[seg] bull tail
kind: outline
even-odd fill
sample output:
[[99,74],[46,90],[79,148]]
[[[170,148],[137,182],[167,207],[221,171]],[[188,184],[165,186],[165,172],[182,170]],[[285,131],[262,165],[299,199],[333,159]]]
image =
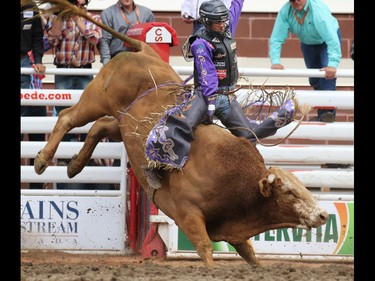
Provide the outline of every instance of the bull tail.
[[[101,22],[99,22],[94,19],[83,10],[66,0],[39,0],[36,7],[38,11],[52,13],[58,13],[58,18],[62,19],[76,15],[83,17],[92,22],[113,35],[114,36],[120,39],[127,44],[132,47],[137,51],[142,51],[144,44],[140,41],[136,39],[129,37],[114,30]],[[32,0],[21,0],[21,6],[26,5],[35,5],[35,2]],[[48,9],[41,8],[48,3],[50,3],[52,7]]]

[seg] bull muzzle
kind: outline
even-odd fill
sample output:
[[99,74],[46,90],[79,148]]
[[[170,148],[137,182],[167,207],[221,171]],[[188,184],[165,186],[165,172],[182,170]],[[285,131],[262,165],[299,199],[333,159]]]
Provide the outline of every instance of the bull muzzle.
[[301,224],[296,226],[296,228],[301,228],[309,230],[312,228],[317,228],[327,223],[329,215],[327,211],[320,207],[317,207],[308,217],[300,219]]

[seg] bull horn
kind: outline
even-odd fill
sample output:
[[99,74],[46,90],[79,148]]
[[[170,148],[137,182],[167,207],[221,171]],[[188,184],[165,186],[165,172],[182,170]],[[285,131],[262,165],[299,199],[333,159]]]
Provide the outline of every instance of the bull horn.
[[270,174],[268,177],[268,181],[269,183],[273,183],[276,177],[274,174]]

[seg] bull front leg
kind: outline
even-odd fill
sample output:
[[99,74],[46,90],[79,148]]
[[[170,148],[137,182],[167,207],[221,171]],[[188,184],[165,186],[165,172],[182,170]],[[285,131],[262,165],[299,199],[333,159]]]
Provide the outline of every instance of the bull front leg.
[[246,240],[246,241],[238,243],[230,243],[236,250],[241,257],[250,265],[259,265],[259,263],[255,255],[255,253],[252,245],[250,240]]
[[212,242],[209,237],[206,228],[205,222],[201,215],[199,216],[191,214],[187,214],[184,219],[182,224],[178,224],[180,229],[181,229],[195,248],[198,254],[201,258],[205,264],[205,265],[210,267],[214,266],[213,253],[213,247]]
[[67,173],[69,178],[73,178],[75,176],[80,173],[90,160],[93,153],[97,145],[103,138],[108,137],[113,140],[122,141],[121,137],[121,133],[119,128],[117,119],[110,117],[102,117],[96,121],[90,129],[86,137],[84,144],[79,153],[74,155],[71,160],[67,167]]

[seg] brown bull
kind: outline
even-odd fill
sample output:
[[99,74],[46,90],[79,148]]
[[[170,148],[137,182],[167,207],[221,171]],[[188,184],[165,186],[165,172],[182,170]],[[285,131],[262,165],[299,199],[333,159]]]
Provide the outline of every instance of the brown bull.
[[[182,170],[164,170],[161,174],[162,187],[156,191],[153,198],[156,206],[174,221],[191,242],[206,265],[213,265],[213,252],[212,241],[225,241],[231,244],[249,265],[258,263],[249,238],[271,229],[292,227],[315,228],[327,223],[328,213],[320,207],[312,195],[294,175],[287,171],[275,167],[267,169],[261,156],[255,145],[243,138],[237,138],[227,131],[215,125],[199,125],[195,131],[188,160]],[[163,61],[147,44],[136,41],[138,52],[119,54],[103,67],[95,78],[86,88],[77,104],[60,112],[57,122],[46,145],[37,155],[34,165],[36,173],[42,174],[54,156],[62,137],[72,129],[86,124],[107,115],[116,119],[105,118],[96,128],[97,132],[89,132],[87,150],[70,165],[69,177],[78,173],[84,164],[85,153],[90,154],[100,136],[119,133],[125,145],[130,163],[140,184],[147,189],[148,185],[142,167],[147,165],[144,148],[144,141],[151,129],[155,119],[167,108],[175,103],[175,93],[182,90],[182,80],[169,64]]]

